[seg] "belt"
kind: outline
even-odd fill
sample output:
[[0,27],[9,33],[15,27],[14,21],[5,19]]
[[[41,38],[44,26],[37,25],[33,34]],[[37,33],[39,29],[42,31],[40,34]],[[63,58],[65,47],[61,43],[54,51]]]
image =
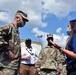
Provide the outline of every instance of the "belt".
[[76,64],[74,64],[69,66],[68,65],[67,70],[70,70],[76,68]]
[[35,66],[35,64],[24,64],[30,66]]

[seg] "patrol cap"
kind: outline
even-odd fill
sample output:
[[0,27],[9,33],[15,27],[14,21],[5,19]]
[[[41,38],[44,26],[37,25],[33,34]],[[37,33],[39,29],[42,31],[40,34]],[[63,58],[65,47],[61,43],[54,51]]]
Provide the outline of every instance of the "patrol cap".
[[47,36],[47,40],[49,38],[53,38],[53,35],[52,34],[48,34]]
[[28,38],[27,37],[26,42],[31,42],[31,40],[32,39]]
[[20,15],[21,16],[28,22],[29,20],[27,18],[27,14],[20,10],[19,9],[16,13],[16,15]]

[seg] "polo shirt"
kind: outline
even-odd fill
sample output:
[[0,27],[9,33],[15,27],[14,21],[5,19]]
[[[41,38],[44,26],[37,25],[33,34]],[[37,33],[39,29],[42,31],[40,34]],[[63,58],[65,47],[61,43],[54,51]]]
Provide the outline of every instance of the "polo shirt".
[[21,50],[21,56],[30,56],[30,60],[21,60],[21,63],[24,64],[35,64],[37,59],[38,59],[37,49],[34,47],[29,48],[25,47],[24,46]]

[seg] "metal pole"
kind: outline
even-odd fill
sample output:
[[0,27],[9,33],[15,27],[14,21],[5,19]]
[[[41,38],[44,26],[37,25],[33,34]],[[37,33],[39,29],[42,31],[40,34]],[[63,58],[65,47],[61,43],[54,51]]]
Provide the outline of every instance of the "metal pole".
[[40,42],[40,38],[42,38],[42,35],[38,35],[40,36],[36,36],[39,38],[39,42]]

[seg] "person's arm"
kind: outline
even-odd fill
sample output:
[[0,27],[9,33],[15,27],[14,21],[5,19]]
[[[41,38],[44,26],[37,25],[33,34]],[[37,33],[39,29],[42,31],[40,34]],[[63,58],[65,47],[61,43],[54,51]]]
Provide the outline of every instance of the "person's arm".
[[21,60],[30,60],[30,56],[24,56],[24,54],[21,58]]
[[[68,56],[73,59],[76,60],[76,53],[63,48],[59,45],[55,43],[52,40],[49,41],[57,48],[61,51],[64,52]],[[75,40],[74,40],[75,43]],[[73,46],[76,47],[76,46]],[[73,48],[76,49],[76,48]],[[74,44],[75,45],[75,44]]]
[[8,41],[7,41],[9,37],[8,38],[9,32],[9,26],[7,25],[3,25],[5,26],[1,26],[0,29],[0,45],[2,48],[2,50],[7,51],[10,49],[8,45]]
[[49,40],[52,44],[53,46],[59,49],[62,47],[51,40]]
[[40,72],[40,69],[42,61],[44,54],[44,50],[42,48],[39,54],[38,59],[35,66],[38,73]]
[[0,47],[2,47],[2,51],[7,53],[7,54],[11,59],[15,59],[15,56],[12,52],[10,47],[9,46],[9,38],[11,35],[11,27],[8,25],[3,25],[5,26],[1,26],[0,29]]
[[66,54],[68,56],[74,60],[76,60],[76,53],[73,52],[66,49],[60,48],[60,50]]
[[62,50],[66,55],[75,60],[76,60],[76,35],[74,36],[73,37],[71,40],[70,44],[72,51],[66,49],[60,48],[60,50]]

